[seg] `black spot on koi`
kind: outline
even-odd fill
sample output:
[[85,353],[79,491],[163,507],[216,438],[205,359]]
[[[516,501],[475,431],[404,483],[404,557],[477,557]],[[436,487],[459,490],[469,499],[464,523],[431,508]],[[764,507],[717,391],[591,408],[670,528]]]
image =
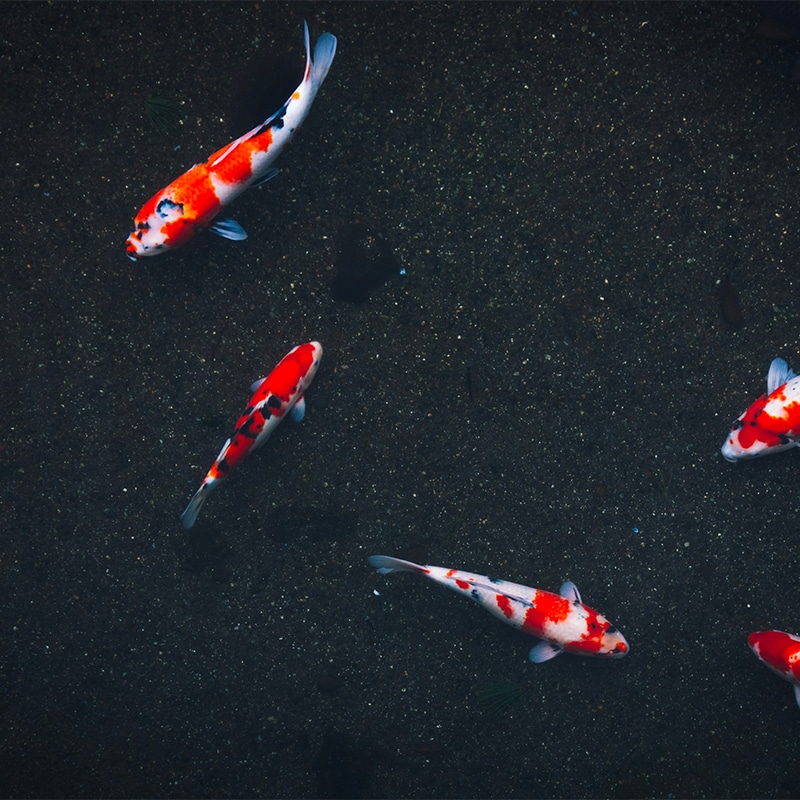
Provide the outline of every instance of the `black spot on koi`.
[[273,128],[280,130],[284,125],[284,121],[283,119],[287,110],[287,105],[283,105],[268,122],[267,124],[262,125],[254,136],[258,136]]
[[257,421],[255,415],[250,415],[237,432],[236,433],[250,439],[256,439],[263,429],[263,421],[261,422]]
[[163,218],[168,218],[170,215],[170,211],[177,208],[178,214],[182,216],[184,212],[183,204],[173,202],[169,198],[165,198],[156,206],[156,213]]

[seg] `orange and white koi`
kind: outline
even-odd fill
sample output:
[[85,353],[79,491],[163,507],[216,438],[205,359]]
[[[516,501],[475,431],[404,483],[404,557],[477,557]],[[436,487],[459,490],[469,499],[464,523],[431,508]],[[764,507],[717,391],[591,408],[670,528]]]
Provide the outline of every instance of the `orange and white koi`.
[[181,516],[182,525],[187,529],[192,527],[208,495],[249,453],[258,449],[264,444],[289,411],[294,421],[301,421],[305,413],[304,394],[316,374],[322,355],[322,345],[315,341],[294,347],[267,377],[255,382],[250,388],[254,393],[236,424],[233,435],[227,440],[201,485]]
[[183,246],[197,233],[206,228],[228,239],[241,240],[248,236],[243,228],[232,219],[215,219],[220,212],[248,188],[264,183],[278,173],[271,166],[304,120],[331,65],[336,51],[337,37],[325,32],[317,39],[312,60],[308,27],[304,22],[306,67],[303,80],[278,111],[254,128],[216,152],[205,163],[197,164],[150,199],[137,214],[132,232],[127,239],[126,255],[133,260],[162,253]]
[[577,587],[571,582],[564,582],[559,594],[458,570],[432,566],[426,566],[387,556],[377,555],[369,557],[368,562],[382,574],[403,571],[417,572],[473,599],[494,615],[514,627],[543,640],[529,651],[529,659],[537,664],[547,661],[563,652],[586,656],[620,658],[629,651],[629,646],[623,634],[603,616],[582,603]]
[[753,632],[748,638],[749,645],[759,660],[780,676],[792,684],[796,701],[800,708],[800,637],[776,630]]
[[800,379],[782,358],[775,358],[771,363],[767,378],[767,393],[758,398],[732,425],[731,430],[720,452],[726,460],[733,462],[779,452],[798,446],[800,442]]

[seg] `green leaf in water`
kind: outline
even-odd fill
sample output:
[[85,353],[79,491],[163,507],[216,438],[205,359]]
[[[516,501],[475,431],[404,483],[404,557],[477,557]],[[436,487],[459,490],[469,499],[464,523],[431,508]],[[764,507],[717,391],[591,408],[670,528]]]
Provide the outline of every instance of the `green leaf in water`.
[[476,693],[480,707],[491,717],[495,717],[517,700],[526,692],[527,687],[512,681],[502,681],[483,684],[476,689]]
[[164,135],[171,135],[175,132],[182,119],[181,107],[179,103],[173,100],[165,98],[152,96],[145,100],[145,107],[148,118],[152,126],[159,132]]

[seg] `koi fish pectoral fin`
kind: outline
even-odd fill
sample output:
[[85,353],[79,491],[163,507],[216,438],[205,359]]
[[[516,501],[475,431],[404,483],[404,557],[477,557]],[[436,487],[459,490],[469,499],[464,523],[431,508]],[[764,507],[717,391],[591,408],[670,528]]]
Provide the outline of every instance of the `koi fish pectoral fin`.
[[231,219],[218,219],[209,228],[209,230],[224,238],[236,241],[240,241],[246,239],[248,235],[241,225]]
[[304,396],[301,395],[299,399],[295,403],[291,410],[291,419],[295,422],[300,422],[304,418],[306,406]]
[[546,641],[542,641],[531,649],[529,653],[529,660],[534,663],[543,663],[561,654],[563,650]]
[[264,378],[259,379],[253,383],[250,387],[250,392],[255,393],[262,385],[266,379],[266,377],[262,377]]

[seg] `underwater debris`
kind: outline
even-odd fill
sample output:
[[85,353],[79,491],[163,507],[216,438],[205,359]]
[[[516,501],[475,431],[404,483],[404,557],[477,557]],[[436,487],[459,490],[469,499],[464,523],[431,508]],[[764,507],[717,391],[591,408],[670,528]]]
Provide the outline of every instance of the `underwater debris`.
[[741,327],[743,323],[743,316],[740,305],[738,292],[732,284],[728,273],[723,280],[717,282],[716,287],[716,293],[720,306],[720,310],[723,318],[726,323],[733,328]]

